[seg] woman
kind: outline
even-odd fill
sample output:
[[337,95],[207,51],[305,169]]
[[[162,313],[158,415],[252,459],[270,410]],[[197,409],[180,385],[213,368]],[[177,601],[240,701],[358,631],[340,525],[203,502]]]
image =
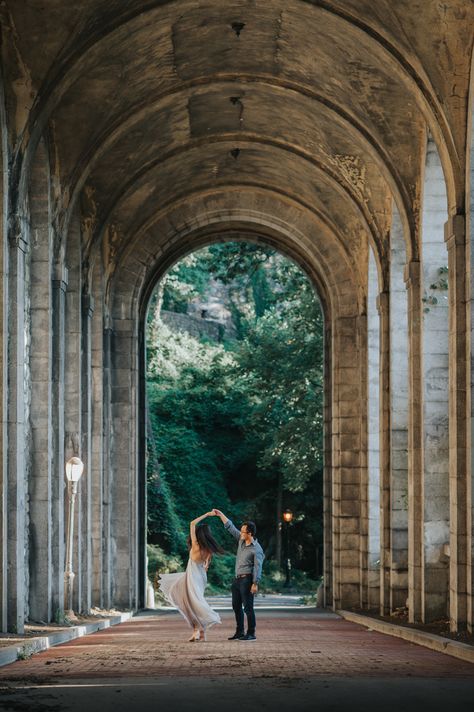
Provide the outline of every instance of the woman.
[[224,551],[214,539],[207,524],[196,525],[208,516],[216,516],[213,512],[209,512],[190,522],[190,535],[188,539],[189,559],[185,572],[160,575],[159,587],[166,599],[177,608],[193,629],[193,634],[188,642],[197,642],[201,638],[206,641],[207,628],[217,623],[221,623],[219,615],[209,606],[204,597],[204,592],[207,581],[207,571],[214,553],[224,553]]

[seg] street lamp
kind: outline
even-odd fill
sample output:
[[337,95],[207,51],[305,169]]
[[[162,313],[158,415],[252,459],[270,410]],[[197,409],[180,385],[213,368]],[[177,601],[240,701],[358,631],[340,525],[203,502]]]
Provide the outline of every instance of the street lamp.
[[64,601],[65,615],[70,618],[74,618],[73,605],[73,590],[74,574],[72,570],[73,544],[74,514],[75,499],[77,493],[78,483],[82,475],[84,469],[84,465],[81,459],[77,457],[72,457],[66,464],[66,476],[68,483],[69,513],[67,530],[65,582]]
[[286,524],[286,574],[285,587],[291,587],[291,568],[290,545],[290,537],[289,535],[290,525],[293,519],[293,513],[290,509],[286,509],[282,515],[283,519]]

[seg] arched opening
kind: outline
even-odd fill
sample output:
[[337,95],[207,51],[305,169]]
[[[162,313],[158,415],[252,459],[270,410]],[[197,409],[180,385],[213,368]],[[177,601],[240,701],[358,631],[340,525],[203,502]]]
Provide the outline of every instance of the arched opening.
[[[148,522],[153,560],[148,570],[153,577],[158,563],[164,568],[163,554],[185,557],[188,520],[214,506],[225,509],[232,519],[248,518],[257,520],[260,539],[267,551],[265,585],[274,591],[307,586],[314,590],[324,568],[323,541],[323,518],[325,479],[325,449],[324,422],[329,412],[324,402],[325,326],[315,287],[300,267],[272,247],[256,241],[221,241],[217,238],[210,246],[191,253],[160,278],[150,297],[147,321],[147,415],[144,421],[148,439]],[[221,564],[217,573],[210,572],[211,583],[222,586],[232,573]],[[283,509],[292,509],[294,521],[286,525],[282,520]]]

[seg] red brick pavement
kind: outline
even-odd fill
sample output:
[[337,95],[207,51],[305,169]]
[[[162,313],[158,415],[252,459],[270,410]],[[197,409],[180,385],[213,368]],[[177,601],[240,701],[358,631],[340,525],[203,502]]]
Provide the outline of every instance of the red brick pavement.
[[188,643],[189,631],[181,617],[175,614],[139,616],[131,621],[50,649],[27,660],[17,662],[0,669],[0,682],[26,680],[41,682],[49,681],[56,682],[61,679],[98,678],[182,676],[277,678],[305,679],[319,677],[398,677],[474,678],[474,665],[389,636],[385,636],[339,618],[311,613],[270,612],[258,613],[258,640],[254,644],[226,640],[235,630],[231,612],[222,612],[223,625],[210,630],[209,642]]

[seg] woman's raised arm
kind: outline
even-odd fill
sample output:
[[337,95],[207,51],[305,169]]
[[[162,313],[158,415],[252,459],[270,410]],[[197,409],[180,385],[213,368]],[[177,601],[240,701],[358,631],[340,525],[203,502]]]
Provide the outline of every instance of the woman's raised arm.
[[204,519],[209,516],[215,516],[215,514],[212,510],[194,519],[190,523],[190,534],[192,546],[193,545],[197,544],[195,529],[197,524]]

